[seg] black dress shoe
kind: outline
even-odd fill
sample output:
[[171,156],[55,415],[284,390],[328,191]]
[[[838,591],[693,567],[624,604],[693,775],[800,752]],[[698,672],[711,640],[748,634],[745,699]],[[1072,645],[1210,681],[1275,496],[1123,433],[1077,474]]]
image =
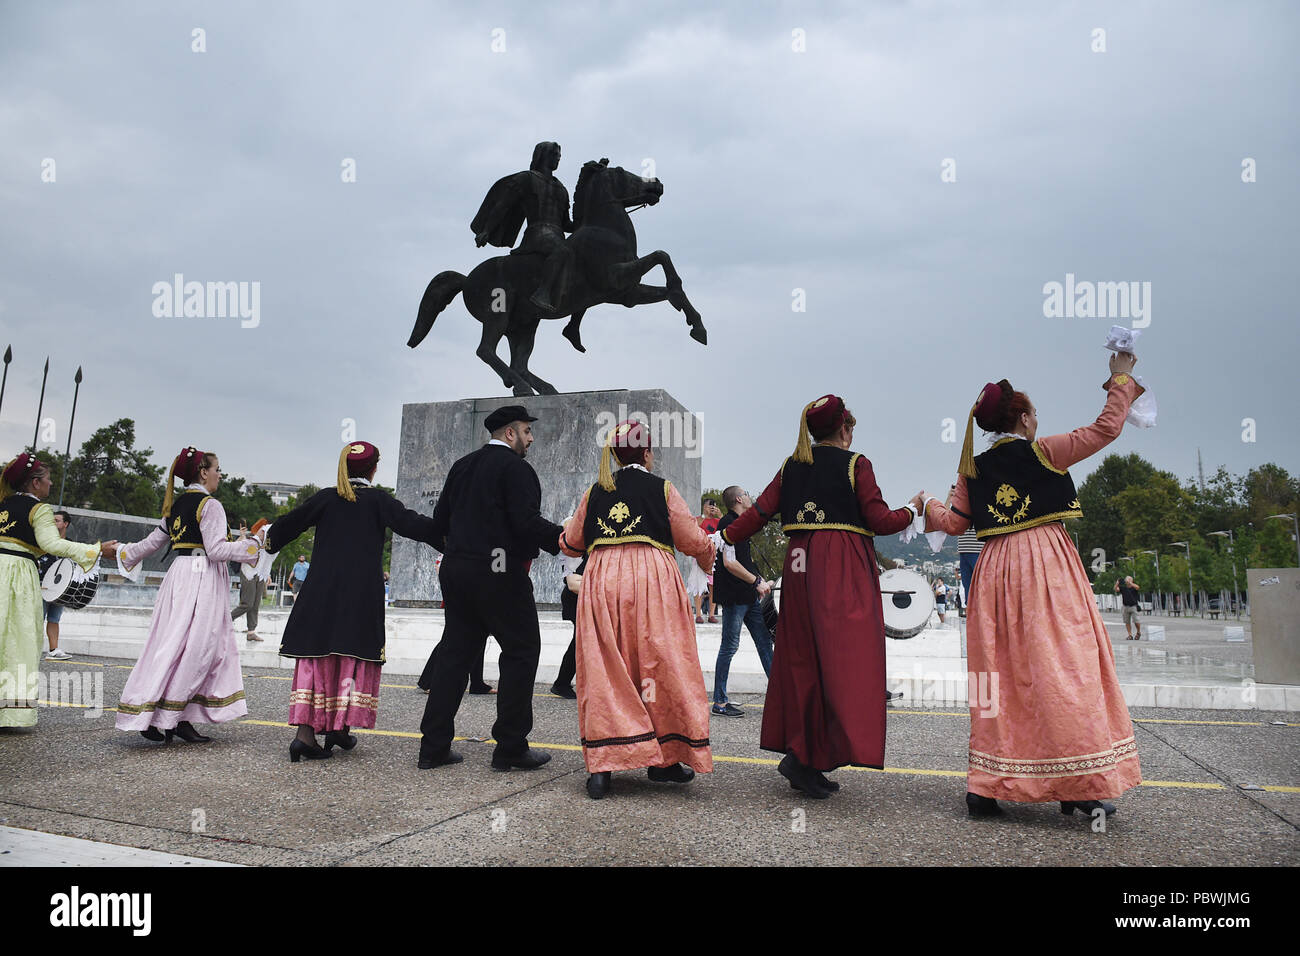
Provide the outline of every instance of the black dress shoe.
[[467,692],[472,695],[487,695],[496,693],[496,689],[486,683],[475,685],[471,685]]
[[827,778],[823,772],[813,770],[811,773],[815,780],[824,788],[833,793],[840,790],[840,784]]
[[970,816],[985,817],[999,815],[1003,813],[996,799],[968,792],[966,793],[966,802]]
[[165,736],[164,733],[157,728],[152,726],[144,730],[140,731],[141,736],[148,740],[155,742],[162,742],[170,739],[170,736]]
[[[210,742],[212,738],[199,734],[191,724],[187,721],[181,721],[174,730],[174,735],[180,739],[188,743],[203,743]],[[173,734],[169,730],[168,735]]]
[[507,771],[511,769],[534,770],[551,761],[551,755],[528,749],[521,754],[514,756],[502,755],[494,752],[491,762],[491,767],[495,770]]
[[688,783],[695,778],[695,771],[681,763],[677,763],[669,767],[664,768],[650,767],[647,771],[649,779],[654,782]]
[[449,748],[440,755],[428,757],[421,753],[417,763],[417,768],[421,770],[431,769],[438,766],[454,764],[462,762],[464,758],[461,754]]
[[1102,809],[1107,817],[1117,812],[1117,808],[1112,804],[1094,800],[1087,801],[1061,801],[1061,812],[1066,815],[1071,815],[1076,809],[1086,817],[1091,817],[1097,809]]
[[814,776],[814,772],[800,763],[792,755],[787,754],[778,766],[778,771],[789,780],[791,787],[814,799],[828,799],[832,792],[821,785]]
[[577,695],[575,690],[569,685],[560,685],[556,684],[550,688],[552,694],[567,699],[576,699]]
[[611,788],[611,772],[607,771],[590,774],[586,783],[586,789],[590,799],[599,800],[606,796]]
[[331,753],[315,743],[308,744],[295,737],[290,746],[289,752],[291,762],[297,763],[303,757],[312,760],[330,759]]

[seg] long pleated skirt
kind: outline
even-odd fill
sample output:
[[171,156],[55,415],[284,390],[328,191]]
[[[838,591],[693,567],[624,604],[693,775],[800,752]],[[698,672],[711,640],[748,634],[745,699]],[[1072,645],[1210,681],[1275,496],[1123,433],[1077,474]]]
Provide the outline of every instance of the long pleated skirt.
[[975,569],[968,608],[968,663],[972,680],[968,790],[982,796],[1019,802],[1072,801],[1114,798],[1142,781],[1132,723],[1115,671],[1113,649],[1075,545],[1060,522],[988,539]]

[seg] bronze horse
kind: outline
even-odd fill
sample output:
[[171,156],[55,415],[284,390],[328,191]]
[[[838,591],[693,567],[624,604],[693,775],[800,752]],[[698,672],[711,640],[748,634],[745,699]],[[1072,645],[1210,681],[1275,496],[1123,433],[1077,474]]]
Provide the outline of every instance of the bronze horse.
[[[638,258],[635,232],[628,207],[657,204],[664,190],[660,181],[632,174],[603,160],[584,164],[574,194],[574,232],[566,240],[574,252],[574,268],[567,292],[555,310],[542,310],[528,300],[540,282],[544,258],[540,255],[501,255],[482,262],[467,276],[449,270],[435,276],[424,293],[408,344],[413,349],[426,337],[438,315],[461,293],[467,310],[482,323],[482,336],[476,354],[496,372],[516,396],[557,393],[556,388],[530,371],[528,365],[540,320],[573,316],[563,333],[582,352],[577,326],[586,310],[603,302],[632,306],[666,301],[685,314],[692,338],[707,345],[707,333],[700,316],[683,291],[682,282],[668,254],[660,249]],[[642,285],[641,278],[655,266],[663,266],[666,286]],[[509,341],[510,364],[503,363],[496,351],[502,336]]]

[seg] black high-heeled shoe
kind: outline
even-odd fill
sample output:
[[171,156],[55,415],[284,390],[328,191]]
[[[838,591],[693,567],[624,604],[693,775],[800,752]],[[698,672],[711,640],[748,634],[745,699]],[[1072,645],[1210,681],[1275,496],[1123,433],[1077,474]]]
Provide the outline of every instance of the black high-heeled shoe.
[[141,736],[148,740],[155,742],[165,742],[171,738],[157,728],[151,726],[144,730],[140,731]]
[[173,735],[188,743],[203,743],[210,742],[212,738],[199,734],[192,725],[187,721],[181,721],[173,731],[167,731],[168,739]]
[[308,744],[295,737],[289,748],[290,761],[296,763],[303,757],[312,760],[330,759],[332,755],[329,751],[314,743]]
[[357,743],[357,738],[343,730],[339,731],[326,731],[323,748],[328,751],[335,746],[340,746],[344,751],[349,751],[355,747]]
[[1061,812],[1066,815],[1072,815],[1076,809],[1086,817],[1091,817],[1097,809],[1102,809],[1107,817],[1117,812],[1117,808],[1112,804],[1096,800],[1087,801],[1060,801]]

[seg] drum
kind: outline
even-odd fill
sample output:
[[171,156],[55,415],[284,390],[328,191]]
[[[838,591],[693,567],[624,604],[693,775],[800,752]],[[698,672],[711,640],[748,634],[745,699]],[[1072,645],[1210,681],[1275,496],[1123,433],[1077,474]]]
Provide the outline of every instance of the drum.
[[903,569],[891,569],[880,575],[880,583],[886,636],[893,639],[906,639],[914,637],[924,629],[935,607],[934,596],[926,578],[915,572]]
[[68,558],[60,558],[49,567],[42,580],[42,596],[45,601],[75,610],[83,608],[93,600],[98,587],[98,567],[88,572],[83,571],[75,562]]

